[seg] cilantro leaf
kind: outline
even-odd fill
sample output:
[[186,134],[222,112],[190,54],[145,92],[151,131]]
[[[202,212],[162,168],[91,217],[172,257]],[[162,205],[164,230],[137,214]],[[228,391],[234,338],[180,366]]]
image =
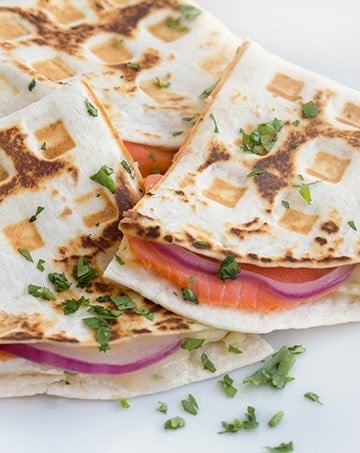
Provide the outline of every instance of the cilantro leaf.
[[289,202],[285,200],[281,200],[282,205],[286,208],[284,209],[289,209],[290,207],[290,206]]
[[232,279],[232,280],[236,279],[236,275],[240,272],[240,269],[237,262],[236,261],[234,256],[227,256],[223,261],[220,266],[220,268],[217,275],[219,279],[223,280],[223,281],[227,279]]
[[185,426],[185,420],[181,417],[177,416],[173,418],[166,421],[164,425],[164,428],[170,430],[176,430],[181,428]]
[[210,117],[214,124],[214,133],[219,133],[219,131],[218,127],[217,122],[214,115],[211,112],[209,116]]
[[171,29],[181,32],[185,32],[189,31],[189,28],[183,24],[181,17],[176,18],[169,16],[165,19],[165,25]]
[[323,404],[320,400],[320,396],[315,393],[311,392],[308,392],[304,394],[304,397],[314,402],[318,403],[322,405]]
[[223,378],[223,380],[218,381],[222,387],[226,395],[227,396],[233,398],[237,392],[237,389],[232,385],[234,381],[233,380],[229,375],[225,375]]
[[28,293],[37,298],[39,298],[50,301],[50,300],[54,300],[56,299],[55,295],[51,292],[51,290],[45,287],[41,287],[37,285],[32,284],[28,284]]
[[295,346],[288,347],[288,349],[293,355],[296,354],[301,354],[305,352],[307,350],[301,345],[293,345]]
[[201,356],[201,360],[204,369],[209,371],[213,373],[216,371],[216,368],[214,364],[209,358],[206,353],[202,353]]
[[205,341],[205,339],[195,338],[186,337],[184,341],[181,346],[181,348],[185,350],[192,351],[197,349],[200,348]]
[[186,287],[181,288],[181,289],[183,300],[192,302],[195,304],[199,304],[199,301],[196,295],[191,289],[187,287]]
[[129,296],[125,295],[120,295],[116,296],[112,296],[110,297],[111,301],[115,304],[118,310],[129,310],[133,309],[137,307],[136,304]]
[[193,415],[197,415],[199,407],[197,402],[193,395],[189,394],[188,397],[188,399],[182,400],[181,403],[185,411]]
[[269,153],[273,147],[277,139],[278,133],[283,129],[283,124],[281,120],[276,118],[272,121],[267,123],[263,123],[259,124],[255,130],[253,130],[250,134],[246,134],[241,128],[240,132],[242,135],[242,142],[241,149],[246,152],[258,155],[261,155]]
[[121,164],[125,170],[130,176],[133,180],[135,176],[134,170],[131,167],[126,160],[122,160],[121,163]]
[[73,275],[77,282],[77,286],[83,288],[89,286],[91,281],[97,276],[97,272],[95,268],[91,266],[85,258],[81,256],[78,260],[73,270]]
[[351,228],[356,231],[357,231],[357,227],[354,221],[352,220],[348,221],[347,223],[350,227]]
[[130,408],[130,404],[128,403],[126,399],[121,399],[120,402],[121,407],[126,409]]
[[98,115],[98,109],[87,99],[85,99],[85,105],[87,109],[88,114],[93,117],[97,117]]
[[56,291],[58,292],[62,292],[70,288],[72,284],[66,277],[64,273],[59,273],[53,272],[55,273],[50,273],[49,272],[48,277],[50,281],[54,286]]
[[172,131],[172,136],[175,137],[183,134],[184,131],[174,131],[173,133]]
[[231,344],[229,344],[228,349],[228,351],[233,353],[240,354],[243,352],[235,345]]
[[167,412],[168,408],[167,403],[160,401],[159,400],[159,405],[157,409],[155,409],[159,412],[164,413],[162,414],[167,414]]
[[319,110],[317,106],[313,101],[310,101],[302,105],[302,112],[304,117],[307,118],[313,118],[317,116],[319,112]]
[[218,434],[231,433],[235,433],[242,429],[249,430],[257,428],[259,425],[256,418],[255,412],[255,408],[249,405],[245,414],[245,419],[243,420],[235,419],[232,424],[225,421],[222,422],[222,425],[225,431],[218,432]]
[[64,315],[68,315],[74,313],[82,306],[87,306],[90,304],[90,300],[83,296],[78,299],[70,298],[72,299],[67,299],[61,302],[61,307],[62,305]]
[[[309,206],[312,202],[312,198],[311,194],[310,187],[319,183],[323,181],[320,180],[309,183],[293,183],[292,186],[298,188],[299,188],[299,193],[301,196],[306,202]],[[299,176],[301,180],[303,180],[303,176],[302,178],[300,174]]]
[[33,78],[30,82],[28,86],[28,90],[31,92],[34,89],[36,85],[36,80]]
[[114,170],[110,167],[106,165],[103,165],[96,173],[90,176],[90,179],[107,188],[110,192],[115,193],[117,188],[115,183],[111,177],[111,176],[114,172]]
[[19,248],[18,251],[27,261],[32,262],[33,262],[33,259],[30,253],[27,249]]
[[119,255],[115,254],[115,258],[117,262],[121,265],[125,265],[125,262]]
[[263,174],[267,172],[266,170],[258,167],[255,167],[252,171],[247,174],[248,179],[249,178],[257,175]]
[[111,335],[111,330],[110,326],[106,320],[95,317],[91,317],[89,318],[84,318],[83,321],[88,327],[95,331],[95,335],[96,339],[99,344],[99,350],[104,352],[110,349],[109,343]]
[[180,4],[179,6],[179,10],[182,16],[187,19],[192,20],[198,17],[202,12],[202,11],[195,7],[195,6],[183,4]]
[[141,308],[137,308],[135,311],[136,314],[144,316],[147,319],[151,321],[155,320],[154,319],[154,314],[152,311],[145,307],[139,307]]
[[171,85],[172,84],[168,81],[165,81],[161,79],[158,77],[156,77],[155,80],[155,85],[161,89],[165,88],[169,88]]
[[129,62],[127,64],[126,62],[126,67],[128,67],[135,70],[136,72],[140,72],[141,68],[140,64],[139,63]]
[[284,415],[284,412],[282,411],[278,411],[277,413],[273,415],[273,417],[269,420],[268,425],[270,427],[275,427],[279,424],[282,419]]
[[219,78],[216,82],[207,88],[200,94],[199,99],[204,100],[208,98],[215,89],[219,83],[220,81],[220,79]]
[[264,448],[268,449],[266,450],[272,453],[280,452],[285,453],[294,451],[293,450],[293,442],[291,441],[287,443],[282,443],[275,447],[270,447],[268,446]]
[[31,216],[29,220],[31,222],[35,222],[37,219],[39,215],[45,208],[40,206],[38,206],[34,215]]
[[39,269],[42,273],[45,269],[44,264],[45,264],[45,260],[41,259],[39,259],[37,265],[37,269]]

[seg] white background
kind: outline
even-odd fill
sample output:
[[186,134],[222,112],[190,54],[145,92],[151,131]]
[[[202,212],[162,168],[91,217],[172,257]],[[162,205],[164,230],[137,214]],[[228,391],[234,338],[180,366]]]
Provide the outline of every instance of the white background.
[[[250,453],[265,452],[264,446],[293,440],[296,452],[309,453],[356,453],[360,452],[359,419],[360,391],[360,326],[354,325],[276,333],[266,336],[276,350],[282,345],[303,344],[308,350],[298,358],[292,373],[296,380],[280,391],[242,386],[234,399],[225,398],[215,379],[161,394],[132,400],[130,409],[123,409],[115,402],[93,402],[41,397],[0,400],[0,453],[41,453],[45,452],[60,453],[181,452],[239,452]],[[241,37],[254,39],[266,48],[290,60],[360,90],[360,1],[350,0],[200,0],[201,5],[208,8]],[[236,417],[242,418],[248,404],[256,408],[260,427],[254,431],[217,435],[222,420],[232,421]],[[200,414],[195,417],[183,412],[179,401],[192,392],[200,404]],[[166,419],[176,415],[184,416],[187,424],[185,428],[177,432],[164,431],[163,426]],[[273,429],[267,427],[267,420],[280,409],[285,411],[285,417],[279,426]],[[238,387],[243,378],[258,367],[254,366],[231,373]],[[318,392],[323,402],[322,406],[305,399],[303,395],[306,391]],[[159,400],[167,402],[169,406],[168,417],[155,411]]]

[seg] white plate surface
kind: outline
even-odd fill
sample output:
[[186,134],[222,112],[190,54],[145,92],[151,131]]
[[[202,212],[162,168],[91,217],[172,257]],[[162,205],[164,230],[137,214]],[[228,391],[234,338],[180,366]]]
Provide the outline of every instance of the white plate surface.
[[[131,401],[130,409],[123,409],[115,402],[93,402],[44,397],[22,398],[0,401],[0,453],[83,453],[191,452],[262,453],[266,445],[274,446],[293,440],[295,453],[359,453],[360,357],[360,326],[354,324],[334,327],[272,333],[266,337],[276,349],[283,345],[303,344],[308,350],[298,358],[291,374],[297,379],[278,392],[269,388],[250,388],[239,383],[258,366],[254,366],[231,373],[239,389],[233,400],[224,396],[215,379],[156,395],[137,398]],[[248,37],[281,56],[360,90],[360,1],[352,0],[201,0],[201,4],[213,12],[241,37]],[[255,406],[260,426],[257,430],[220,435],[221,421],[242,417],[248,405]],[[195,417],[182,411],[180,401],[190,393],[197,397],[201,412]],[[176,432],[164,431],[163,426],[166,419],[177,414],[187,419],[185,428]],[[286,413],[283,421],[273,430],[266,425],[269,418],[280,409]],[[304,392],[313,391],[320,395],[323,405],[316,404],[304,398]],[[159,400],[168,402],[168,417],[155,411]]]

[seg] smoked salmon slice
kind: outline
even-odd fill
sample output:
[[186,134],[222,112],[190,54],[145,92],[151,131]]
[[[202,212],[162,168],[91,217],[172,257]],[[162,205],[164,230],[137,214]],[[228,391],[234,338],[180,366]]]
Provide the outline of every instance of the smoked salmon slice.
[[[262,287],[258,282],[248,279],[226,280],[222,281],[215,275],[209,275],[200,271],[195,271],[170,256],[165,256],[150,242],[127,236],[132,251],[145,267],[153,269],[174,284],[180,288],[190,288],[196,296],[200,303],[215,306],[236,308],[261,312],[269,312],[294,307],[302,303],[307,303],[322,297],[324,293],[318,294],[314,297],[306,299],[296,299],[279,296]],[[261,268],[253,265],[243,264],[241,268],[264,275],[281,282],[292,283],[301,283],[314,280],[332,271],[332,269],[287,268]]]
[[156,173],[160,174],[164,174],[167,170],[171,164],[174,156],[176,152],[175,151],[160,149],[153,146],[138,144],[131,142],[124,142],[124,144],[127,149],[132,156],[135,162],[138,162],[140,172],[143,177]]

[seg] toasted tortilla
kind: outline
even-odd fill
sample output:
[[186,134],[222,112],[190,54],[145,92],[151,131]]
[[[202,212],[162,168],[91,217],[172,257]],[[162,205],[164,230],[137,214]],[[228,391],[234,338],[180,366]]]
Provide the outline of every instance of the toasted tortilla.
[[[191,118],[196,117],[203,109],[206,100],[201,98],[201,94],[218,80],[240,44],[240,40],[208,12],[200,8],[200,14],[188,19],[178,10],[182,2],[171,0],[116,1],[112,0],[93,1],[77,0],[24,0],[18,1],[0,0],[0,57],[17,65],[21,62],[24,75],[31,75],[35,70],[54,85],[86,73],[88,81],[105,107],[116,129],[120,131],[123,139],[128,141],[176,149],[180,146],[192,124]],[[1,105],[0,116],[5,115]],[[22,91],[27,92],[27,82]]]
[[[132,207],[141,195],[137,170],[97,98],[85,82],[76,82],[58,90],[25,108],[0,120],[0,256],[2,296],[0,302],[0,345],[6,343],[20,343],[64,345],[80,350],[86,348],[98,353],[106,363],[106,353],[100,352],[95,332],[82,321],[95,315],[86,305],[72,314],[64,315],[62,302],[69,299],[87,298],[90,304],[115,310],[112,301],[97,301],[100,296],[127,296],[137,307],[123,310],[120,317],[109,320],[111,330],[110,347],[117,351],[129,347],[140,347],[142,342],[171,337],[178,341],[187,336],[200,336],[208,341],[197,353],[208,348],[219,358],[218,374],[259,359],[270,353],[270,347],[258,337],[240,337],[247,352],[242,359],[228,352],[226,359],[222,359],[222,339],[227,332],[209,328],[172,313],[135,293],[103,278],[103,271],[112,258],[121,240],[118,224],[124,211]],[[148,369],[135,373],[114,377],[77,375],[71,388],[64,378],[64,370],[35,365],[26,360],[0,355],[0,396],[16,396],[43,393],[83,398],[116,398],[158,391],[207,377],[210,373],[204,371],[200,360],[191,359],[191,353],[180,350],[150,369],[165,373],[165,378],[158,383],[147,376]],[[79,257],[84,257],[98,274],[83,288],[79,287],[73,273]],[[116,185],[115,193],[91,178],[104,164],[114,171],[110,176]],[[49,278],[49,273],[65,273],[72,286],[66,290],[58,293]],[[45,300],[30,293],[28,284],[50,289],[56,300]],[[181,358],[183,364],[180,368],[175,365]],[[38,261],[43,260],[43,272]]]
[[[360,227],[360,215],[355,194],[360,166],[360,93],[281,59],[253,43],[247,42],[242,46],[202,118],[193,130],[175,162],[161,182],[151,190],[152,196],[143,198],[122,224],[122,230],[131,235],[167,244],[172,243],[203,255],[222,260],[230,253],[240,262],[266,267],[306,267],[325,268],[358,263],[360,259],[360,244],[356,228]],[[284,123],[270,151],[261,155],[241,150],[242,129],[249,135],[259,124],[271,122],[276,118]],[[302,112],[302,105],[312,101],[318,110],[314,117],[306,118]],[[311,199],[301,196],[301,190],[306,185]]]

